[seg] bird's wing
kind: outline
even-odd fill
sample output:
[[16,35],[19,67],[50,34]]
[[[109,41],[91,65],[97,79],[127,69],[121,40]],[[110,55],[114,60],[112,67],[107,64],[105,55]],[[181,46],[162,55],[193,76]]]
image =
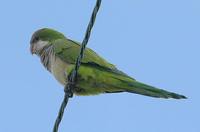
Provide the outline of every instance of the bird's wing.
[[[100,67],[96,67],[92,65],[84,64],[82,64],[78,72],[78,76],[76,82],[75,94],[78,95],[92,95],[104,93],[110,93],[127,92],[149,96],[159,98],[172,98],[179,99],[186,98],[185,96],[171,92],[154,87],[137,81],[127,76],[125,76],[121,74],[117,74],[114,72],[105,70]],[[67,73],[71,73],[72,70],[74,66],[74,64],[72,64],[68,66]]]
[[[80,95],[87,95],[103,93],[129,92],[153,97],[162,98],[175,98],[177,99],[186,98],[185,96],[170,92],[150,86],[139,82],[120,71],[113,65],[109,63],[98,55],[95,52],[88,48],[86,48],[82,62],[81,66],[78,72],[78,76],[77,85],[76,85],[79,89],[79,90],[75,92]],[[56,55],[57,56],[62,60],[67,63],[71,64],[71,67],[67,69],[69,71],[66,71],[70,74],[75,64],[76,59],[79,54],[80,50],[80,44],[71,40],[65,39],[61,39],[53,43],[54,51]]]
[[[80,45],[79,43],[69,39],[58,39],[60,40],[56,40],[53,44],[55,54],[65,62],[71,64],[75,64],[77,58],[80,52]],[[82,64],[91,66],[91,67],[95,68],[99,68],[118,74],[123,75],[129,77],[126,74],[119,70],[112,64],[111,64],[101,57],[96,53],[92,50],[88,48],[87,47],[84,53],[84,58],[82,60]]]

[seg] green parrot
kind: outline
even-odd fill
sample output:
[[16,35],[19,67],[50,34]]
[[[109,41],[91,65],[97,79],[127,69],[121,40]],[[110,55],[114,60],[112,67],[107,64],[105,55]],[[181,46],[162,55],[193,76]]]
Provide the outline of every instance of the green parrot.
[[[112,64],[108,62],[92,50],[88,48],[86,48],[82,62],[77,76],[75,88],[73,90],[74,95],[95,95],[103,93],[113,93],[126,92],[138,94],[152,97],[161,98],[169,98],[182,99],[186,98],[185,96],[153,87],[137,81],[131,77],[119,70]],[[48,71],[53,74],[57,81],[61,83],[64,87],[68,82],[68,77],[74,69],[76,59],[79,54],[80,50],[80,43],[67,38],[61,33],[55,30],[47,28],[42,28],[44,29],[37,30],[32,36],[30,43],[30,50],[32,54],[35,54],[40,57],[41,62]]]

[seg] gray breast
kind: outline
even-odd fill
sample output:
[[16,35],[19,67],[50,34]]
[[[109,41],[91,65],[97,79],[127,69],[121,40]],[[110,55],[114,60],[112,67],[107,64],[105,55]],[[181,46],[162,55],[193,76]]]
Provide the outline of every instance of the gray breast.
[[68,73],[67,75],[67,69],[69,65],[70,64],[68,64],[63,61],[58,57],[56,57],[55,53],[53,51],[53,46],[49,46],[45,48],[43,52],[41,52],[40,58],[42,63],[46,69],[52,73],[58,82],[62,84],[64,87],[67,83],[68,78],[67,80]]

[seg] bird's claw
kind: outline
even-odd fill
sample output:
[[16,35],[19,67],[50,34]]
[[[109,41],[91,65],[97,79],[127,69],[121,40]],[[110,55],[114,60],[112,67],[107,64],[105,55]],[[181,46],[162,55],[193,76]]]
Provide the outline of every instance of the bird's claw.
[[67,84],[64,89],[64,91],[68,96],[70,98],[74,97],[73,96],[73,84],[71,83],[72,84]]
[[67,88],[65,88],[64,91],[68,96],[70,98],[74,97],[73,96],[73,93],[71,89]]

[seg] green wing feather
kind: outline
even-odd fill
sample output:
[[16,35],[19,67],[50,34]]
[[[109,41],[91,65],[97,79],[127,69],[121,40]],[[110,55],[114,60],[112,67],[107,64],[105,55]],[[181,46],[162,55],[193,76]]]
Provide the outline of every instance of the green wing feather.
[[[120,71],[113,65],[109,63],[98,55],[95,52],[88,48],[86,48],[82,62],[82,63],[78,72],[78,76],[76,84],[76,88],[75,93],[78,95],[91,95],[103,93],[108,93],[127,92],[139,94],[153,97],[162,98],[175,98],[177,99],[186,98],[185,96],[170,92],[150,86],[139,82]],[[79,54],[80,50],[80,44],[74,41],[67,39],[61,39],[56,41],[53,45],[54,45],[54,49],[56,56],[60,57],[63,61],[71,65],[69,67],[66,71],[70,74],[74,66],[76,59]]]
[[[78,55],[79,55],[80,51],[80,44],[74,41],[67,39],[58,39],[60,40],[56,40],[54,44],[55,53],[64,61],[68,63],[74,64]],[[82,59],[82,63],[94,63],[99,65],[105,67],[112,69],[116,69],[115,66],[109,63],[105,60],[96,54],[95,52],[88,48],[87,47],[84,53],[84,58]]]

